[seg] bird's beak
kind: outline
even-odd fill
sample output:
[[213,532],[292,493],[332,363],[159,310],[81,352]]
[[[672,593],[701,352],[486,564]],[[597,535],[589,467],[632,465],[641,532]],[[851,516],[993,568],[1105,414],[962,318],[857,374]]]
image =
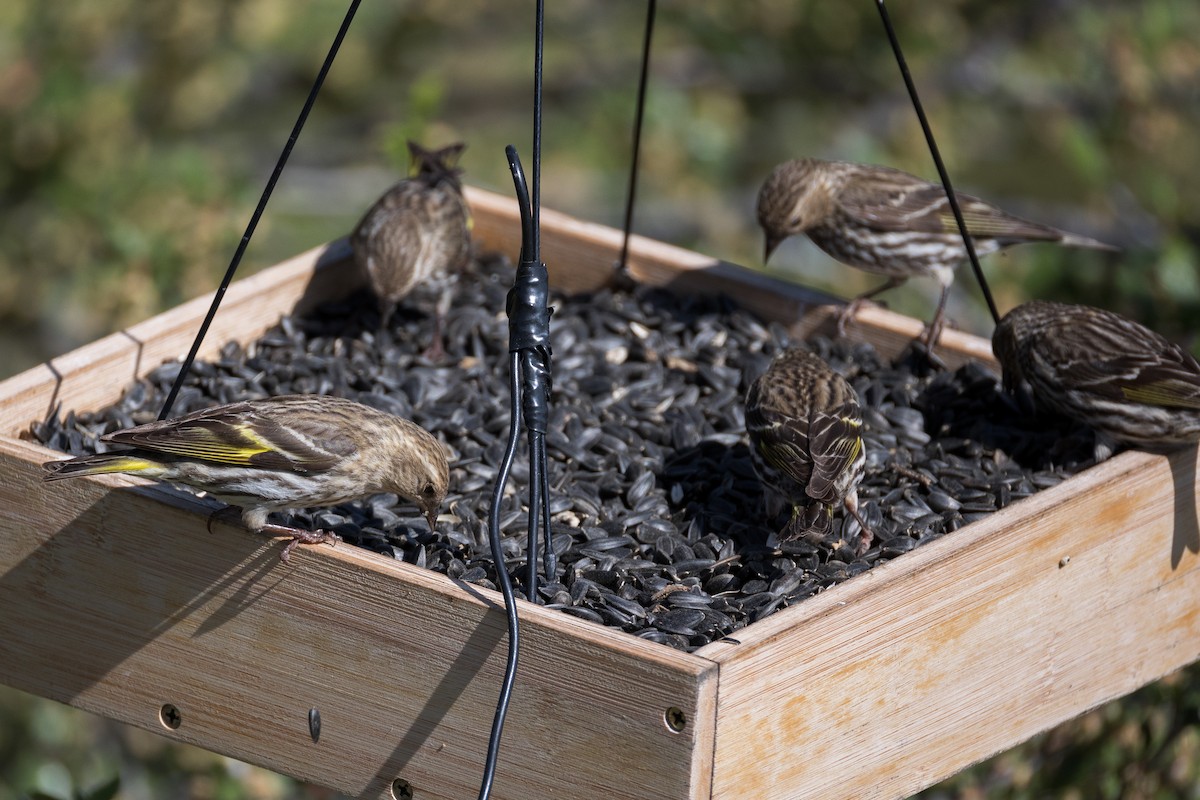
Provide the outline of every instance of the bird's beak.
[[779,237],[768,234],[766,237],[763,260],[765,265],[769,260],[769,258],[783,240],[784,237]]
[[436,534],[436,521],[438,509],[434,508],[435,509],[429,509],[426,513],[426,517],[431,534]]

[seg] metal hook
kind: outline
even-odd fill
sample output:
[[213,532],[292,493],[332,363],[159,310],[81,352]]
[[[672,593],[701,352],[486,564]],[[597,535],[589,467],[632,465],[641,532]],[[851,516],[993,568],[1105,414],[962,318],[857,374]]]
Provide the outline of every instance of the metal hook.
[[513,179],[517,202],[520,214],[522,237],[522,247],[520,255],[520,263],[526,263],[535,261],[538,253],[528,252],[534,247],[533,224],[530,202],[530,194],[520,159],[516,149],[513,145],[508,145],[505,150]]

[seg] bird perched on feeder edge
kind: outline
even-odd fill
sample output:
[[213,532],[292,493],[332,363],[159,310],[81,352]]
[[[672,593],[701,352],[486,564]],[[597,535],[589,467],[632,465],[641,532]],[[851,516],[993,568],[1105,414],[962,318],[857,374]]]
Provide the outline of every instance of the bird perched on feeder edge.
[[[889,278],[884,285],[854,298],[838,317],[839,333],[867,299],[904,283],[911,277],[934,276],[942,287],[936,311],[922,340],[931,348],[937,342],[944,324],[945,307],[956,267],[967,259],[966,250],[943,186],[895,169],[882,166],[803,158],[779,164],[765,181],[758,195],[757,218],[766,236],[764,262],[787,237],[803,232],[820,248],[841,263]],[[1048,242],[1065,246],[1103,250],[1117,250],[1110,245],[1011,215],[977,198],[955,192],[977,256],[983,256],[1019,243]]]
[[284,563],[297,544],[337,543],[337,535],[327,531],[309,531],[266,522],[271,511],[334,505],[389,491],[417,505],[433,530],[437,512],[448,490],[449,472],[444,448],[434,436],[412,422],[345,398],[314,395],[291,395],[239,402],[203,409],[178,418],[154,422],[106,434],[100,441],[134,448],[44,463],[46,481],[98,474],[123,473],[190,486],[241,509],[241,519],[249,530],[292,537],[281,553]]
[[1003,317],[993,333],[993,350],[1002,367],[1004,387],[1013,392],[1026,382],[1038,407],[1087,424],[1096,432],[1096,460],[1106,459],[1119,444],[1159,453],[1200,440],[1200,364],[1188,351],[1142,325],[1117,313],[1093,307],[1037,300],[1018,305]]
[[[379,303],[382,328],[387,326],[398,302],[417,286],[435,278],[458,272],[466,265],[470,256],[470,213],[463,197],[457,162],[466,145],[460,142],[437,150],[428,150],[409,140],[413,174],[390,188],[373,204],[351,234],[350,240],[355,262],[364,273]],[[443,355],[442,324],[452,296],[448,286],[444,284],[434,314],[434,333],[424,356],[439,360]]]
[[776,355],[765,372],[751,384],[746,398],[745,417],[754,467],[767,491],[768,513],[774,518],[784,503],[791,507],[791,517],[779,534],[780,541],[802,538],[821,539],[831,532],[833,509],[842,504],[862,528],[855,554],[860,557],[868,549],[873,535],[858,513],[857,489],[865,470],[865,449],[861,435],[862,415],[855,389],[819,356],[802,347],[792,347]]

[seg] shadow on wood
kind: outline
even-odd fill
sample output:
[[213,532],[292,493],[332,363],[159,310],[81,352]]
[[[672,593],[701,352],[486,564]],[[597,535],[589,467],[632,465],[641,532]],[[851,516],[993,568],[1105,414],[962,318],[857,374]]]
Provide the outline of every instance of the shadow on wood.
[[1175,522],[1172,544],[1171,565],[1173,570],[1178,569],[1186,551],[1195,554],[1200,553],[1200,521],[1197,516],[1197,459],[1200,446],[1193,445],[1184,448],[1168,456],[1171,468],[1174,490],[1174,518]]
[[[401,776],[425,798],[459,798],[476,790],[504,661],[505,619],[494,592],[457,585],[448,578],[349,546],[300,548],[287,566],[278,561],[280,543],[219,522],[205,532],[212,505],[180,491],[140,485],[137,479],[112,474],[46,485],[35,465],[48,451],[23,442],[0,440],[0,482],[11,501],[0,513],[0,682],[354,795],[387,798],[392,781]],[[559,798],[581,783],[613,798],[679,797],[708,772],[716,670],[705,661],[549,610],[522,604],[525,644],[496,797]],[[668,707],[680,707],[690,722],[682,734],[667,730],[662,717]],[[320,741],[314,744],[307,727],[311,707],[323,717]],[[179,725],[169,729],[159,718],[166,704],[177,711]],[[573,771],[544,770],[545,763],[573,764]]]

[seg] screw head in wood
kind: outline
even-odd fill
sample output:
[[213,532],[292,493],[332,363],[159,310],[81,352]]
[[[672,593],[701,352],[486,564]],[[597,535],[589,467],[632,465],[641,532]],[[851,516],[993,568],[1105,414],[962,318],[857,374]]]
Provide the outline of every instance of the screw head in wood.
[[171,703],[167,703],[160,708],[159,719],[162,725],[169,729],[174,730],[179,728],[182,721],[182,717],[181,713],[177,707]]
[[311,738],[314,743],[318,742],[321,732],[321,716],[318,708],[312,706],[308,713],[308,725]]

